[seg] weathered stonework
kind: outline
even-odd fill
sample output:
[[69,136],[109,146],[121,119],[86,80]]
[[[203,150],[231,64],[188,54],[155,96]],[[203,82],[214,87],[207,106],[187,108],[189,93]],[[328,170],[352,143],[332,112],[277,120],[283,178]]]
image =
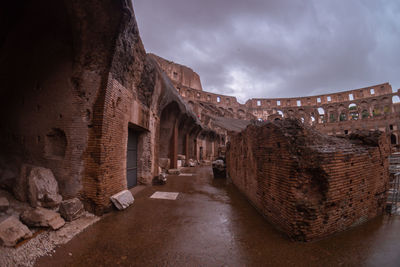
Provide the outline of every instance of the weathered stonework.
[[387,196],[387,188],[389,179],[388,164],[389,145],[385,136],[379,132],[372,132],[352,134],[346,138],[338,138],[322,134],[311,128],[304,126],[299,120],[287,120],[265,123],[261,126],[249,125],[245,131],[230,135],[230,144],[227,151],[227,170],[233,182],[249,199],[254,205],[268,220],[294,240],[305,241],[316,240],[367,221],[383,213]]

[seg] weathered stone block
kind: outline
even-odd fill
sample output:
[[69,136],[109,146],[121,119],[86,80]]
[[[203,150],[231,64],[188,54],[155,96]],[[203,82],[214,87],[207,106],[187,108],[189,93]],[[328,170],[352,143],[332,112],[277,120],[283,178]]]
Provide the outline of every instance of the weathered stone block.
[[9,206],[9,202],[7,198],[3,197],[1,197],[0,200],[0,212],[4,212],[8,210]]
[[180,173],[179,169],[169,169],[168,172],[168,174],[175,175],[179,175]]
[[129,190],[124,190],[114,195],[110,198],[112,202],[118,210],[122,210],[125,209],[130,206],[134,202],[134,198],[132,194]]
[[178,160],[185,160],[186,158],[186,156],[181,154],[178,154],[177,157]]
[[51,170],[46,168],[38,167],[32,167],[32,168],[28,177],[28,195],[29,201],[32,207],[38,207],[38,206],[50,208],[57,207],[62,200],[61,196],[58,192],[58,184]]
[[84,207],[82,203],[78,198],[73,198],[75,199],[66,200],[61,202],[59,209],[59,211],[62,217],[67,221],[72,221],[82,216],[84,212]]
[[32,236],[32,232],[29,230],[27,226],[23,224],[15,217],[11,216],[6,219],[0,223],[0,242],[2,245],[9,246],[15,246],[18,242],[18,241],[29,238]]
[[35,208],[37,209],[31,209],[24,211],[21,215],[21,220],[27,225],[33,227],[49,227],[53,229],[54,230],[56,230],[62,227],[65,223],[64,219],[60,216],[60,214],[54,211],[40,207]]

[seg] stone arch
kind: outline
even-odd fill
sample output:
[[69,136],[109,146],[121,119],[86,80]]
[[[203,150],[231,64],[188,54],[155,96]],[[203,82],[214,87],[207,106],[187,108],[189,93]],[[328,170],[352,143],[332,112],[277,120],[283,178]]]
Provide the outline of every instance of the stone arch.
[[319,115],[319,123],[325,123],[326,121],[326,113],[323,107],[319,107],[318,109],[317,107],[317,111]]
[[158,151],[160,159],[164,159],[168,158],[170,160],[170,164],[171,168],[177,168],[178,143],[178,121],[180,112],[178,104],[175,102],[171,102],[162,110],[160,118],[159,139],[159,147]]
[[351,103],[351,105],[350,103],[348,107],[349,113],[349,119],[354,120],[358,120],[359,118],[359,114],[357,105],[355,103]]
[[400,103],[400,97],[398,95],[394,95],[392,98],[392,102],[393,104]]

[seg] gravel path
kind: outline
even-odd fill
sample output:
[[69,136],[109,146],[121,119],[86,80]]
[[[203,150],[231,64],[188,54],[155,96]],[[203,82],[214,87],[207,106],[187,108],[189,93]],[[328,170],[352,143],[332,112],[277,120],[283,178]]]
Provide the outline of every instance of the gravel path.
[[46,255],[51,255],[55,252],[55,248],[60,245],[64,244],[71,240],[76,235],[83,231],[86,228],[99,220],[101,218],[89,213],[85,213],[82,217],[72,222],[67,222],[64,227],[56,231],[46,230],[16,248],[0,247],[0,266],[5,267],[14,266],[33,266],[37,258]]

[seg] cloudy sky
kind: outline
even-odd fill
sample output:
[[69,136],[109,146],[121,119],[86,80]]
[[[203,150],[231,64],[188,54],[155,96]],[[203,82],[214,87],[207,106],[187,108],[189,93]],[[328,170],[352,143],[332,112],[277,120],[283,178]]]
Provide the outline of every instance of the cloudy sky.
[[400,87],[400,0],[196,0],[133,0],[134,7],[140,31],[146,50],[173,61],[190,67],[201,76],[203,90],[235,96],[242,102],[250,98],[265,97],[292,97],[328,93],[364,87],[389,81],[396,90]]

